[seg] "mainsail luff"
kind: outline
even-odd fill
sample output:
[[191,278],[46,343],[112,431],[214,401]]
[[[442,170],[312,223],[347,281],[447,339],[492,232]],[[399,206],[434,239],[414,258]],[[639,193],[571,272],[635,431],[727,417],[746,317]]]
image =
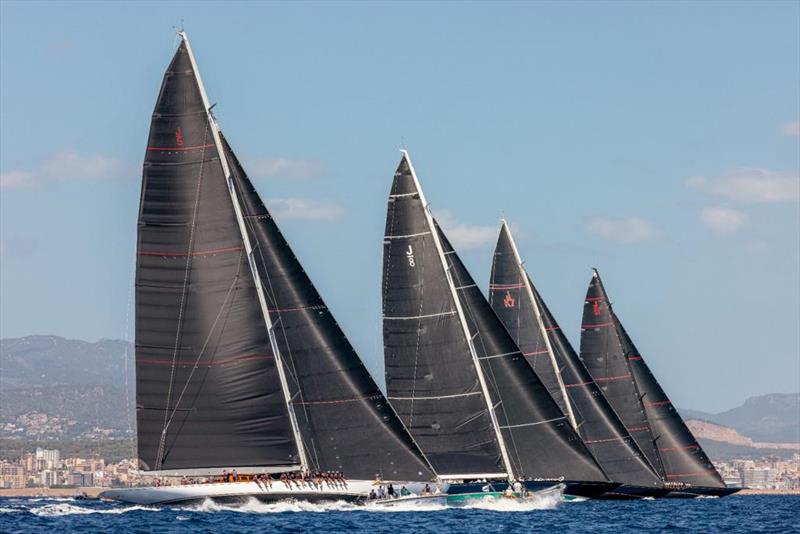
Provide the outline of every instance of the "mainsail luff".
[[[490,286],[490,295],[492,306],[511,334],[527,344],[519,343],[523,353],[537,352],[533,349],[542,345],[541,340],[548,340],[547,347],[553,352],[553,360],[563,381],[569,406],[573,408],[577,424],[576,430],[606,473],[613,481],[632,486],[655,488],[662,487],[662,482],[613,410],[575,352],[527,273],[522,263],[510,230],[503,221],[494,256]],[[540,315],[534,320],[530,311],[535,308]],[[529,361],[534,360],[537,355],[531,354]],[[511,295],[511,300],[506,300],[506,295]]]
[[[558,331],[560,334],[560,328],[557,324],[545,325],[540,303],[534,294],[533,285],[524,269],[521,257],[505,220],[501,220],[501,232],[498,238],[498,242],[495,252],[492,267],[492,280],[490,284],[490,301],[496,312],[501,310],[494,291],[498,249],[504,236],[511,249],[528,301],[533,309],[540,335],[539,339],[543,340],[550,363],[550,369],[558,387],[547,387],[554,399],[558,398],[563,399],[559,406],[568,418],[574,429],[578,430],[578,426],[571,400],[567,392],[561,370],[562,364],[558,362],[552,344],[549,332]],[[532,356],[536,353],[534,348],[529,356],[525,356],[533,367],[537,360]],[[543,373],[549,377],[551,373]],[[521,349],[519,339],[517,343]],[[499,312],[498,317],[503,318]],[[541,379],[541,374],[537,374]]]
[[528,364],[519,348],[510,336],[437,223],[437,228],[465,315],[468,331],[476,349],[478,364],[489,382],[489,396],[496,411],[515,471],[519,476],[531,479],[565,479],[573,481],[608,482],[607,477],[547,390]]
[[309,468],[341,471],[349,477],[370,480],[377,476],[385,480],[426,481],[436,478],[428,463],[372,378],[294,254],[227,142],[223,137],[224,152],[230,166],[234,190],[242,204],[248,234],[255,245],[253,262],[263,286],[277,345],[287,369],[292,405],[298,418],[300,434],[307,447]]
[[641,394],[630,370],[626,353],[617,334],[616,322],[599,278],[595,273],[590,282],[584,305],[581,329],[580,357],[592,378],[598,385],[631,436],[661,478],[666,480],[664,469],[655,442],[653,433],[642,403]]
[[[439,475],[455,478],[505,477],[509,475],[481,379],[473,363],[472,348],[466,335],[446,266],[442,261],[441,245],[435,235],[428,208],[405,151],[394,177],[388,203],[384,248],[383,291],[383,329],[387,392],[390,401]],[[427,270],[436,274],[426,277]]]
[[205,109],[215,146],[223,171],[237,223],[243,243],[260,308],[269,337],[270,343],[287,409],[301,467],[304,471],[308,469],[308,462],[294,409],[290,398],[290,394],[280,351],[276,341],[272,322],[257,269],[254,263],[253,250],[243,217],[242,210],[231,176],[231,170],[222,144],[220,127],[211,111],[211,107],[186,33],[181,31],[179,34],[185,44]]
[[473,365],[479,381],[501,454],[506,473],[511,481],[516,479],[506,443],[498,421],[494,403],[490,394],[485,376],[477,355],[474,343],[474,335],[467,323],[464,311],[451,270],[452,265],[445,257],[446,249],[442,239],[443,235],[439,230],[438,225],[432,217],[428,204],[420,185],[412,163],[406,150],[402,150],[403,156],[406,161],[422,204],[427,224],[432,236],[443,270],[463,331],[469,350]]
[[226,168],[216,149],[216,129],[209,119],[208,104],[185,35],[165,74],[153,116],[144,165],[137,245],[136,294],[137,453],[145,470],[207,469],[233,467],[298,468],[299,459],[280,379],[258,302],[256,288],[225,180]]
[[607,306],[612,319],[614,332],[618,339],[621,353],[637,388],[645,415],[651,429],[655,450],[662,465],[667,482],[710,488],[726,488],[725,483],[681,417],[647,365],[614,311],[599,275],[595,269],[593,276],[598,288],[598,302]]

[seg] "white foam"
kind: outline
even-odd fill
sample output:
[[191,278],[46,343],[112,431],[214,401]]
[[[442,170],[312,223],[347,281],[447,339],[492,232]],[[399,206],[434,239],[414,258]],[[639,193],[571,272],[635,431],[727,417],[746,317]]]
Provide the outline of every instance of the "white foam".
[[63,503],[58,504],[49,504],[36,508],[32,508],[28,511],[35,515],[45,517],[54,517],[70,515],[103,514],[120,514],[138,510],[143,511],[159,511],[155,508],[142,506],[133,506],[121,508],[89,508]]
[[14,508],[10,508],[0,507],[0,513],[12,513],[21,512],[25,510]]
[[502,498],[488,498],[471,502],[462,508],[477,509],[506,512],[526,512],[538,510],[544,510],[555,509],[562,500],[561,493],[524,499]]
[[402,512],[427,512],[444,510],[448,508],[445,504],[441,502],[433,502],[421,503],[417,502],[397,503],[389,506],[375,505],[368,505],[363,507],[359,507],[360,510],[371,512],[389,513]]
[[48,502],[72,502],[77,500],[72,497],[32,497],[34,498],[25,497],[23,498],[17,498],[9,499],[10,502],[18,502],[31,503],[47,501]]
[[207,498],[200,504],[174,509],[195,512],[219,512],[224,511],[244,513],[254,513],[258,514],[265,513],[306,512],[319,512],[363,510],[363,507],[342,501],[336,501],[312,503],[307,501],[297,500],[284,500],[273,502],[262,502],[254,498],[250,498],[241,504],[222,504]]
[[222,504],[206,498],[202,503],[189,506],[172,508],[173,510],[205,513],[222,512],[232,512],[258,514],[281,513],[311,513],[364,511],[381,513],[433,511],[443,510],[447,508],[444,504],[417,504],[411,503],[388,506],[365,506],[343,501],[310,502],[299,500],[285,500],[273,502],[264,502],[251,498],[241,504]]

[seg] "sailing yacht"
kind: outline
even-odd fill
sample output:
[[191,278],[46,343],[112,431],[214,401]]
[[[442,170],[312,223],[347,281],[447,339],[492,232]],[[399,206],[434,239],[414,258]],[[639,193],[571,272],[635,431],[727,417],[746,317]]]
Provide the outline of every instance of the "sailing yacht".
[[605,396],[618,414],[633,438],[671,490],[667,498],[691,498],[701,496],[726,496],[741,490],[727,486],[655,378],[614,311],[599,274],[595,268],[585,298],[581,331],[581,358],[595,381],[600,384]]
[[[247,496],[269,501],[290,498],[308,500],[363,500],[378,481],[414,491],[436,479],[433,470],[375,383],[298,261],[243,169],[213,115],[188,38],[180,31],[180,44],[166,72],[152,118],[144,165],[138,227],[136,275],[136,378],[137,444],[141,475],[164,479],[192,479],[196,482],[107,490],[101,497],[142,504],[176,503],[206,499],[237,500]],[[235,473],[236,482],[220,482],[220,476]]]
[[508,224],[503,219],[494,253],[489,288],[489,300],[493,309],[517,344],[528,362],[610,479],[623,485],[605,494],[601,498],[626,499],[663,496],[669,492],[659,475],[636,444],[574,350],[533,283],[523,263]]
[[489,485],[496,489],[519,483],[534,492],[557,482],[564,482],[566,496],[595,497],[619,485],[610,481],[526,361],[500,322],[433,217],[407,152],[402,150],[402,158],[395,173],[388,202],[384,249],[383,280],[383,325],[387,396],[441,481],[460,481],[460,492]]

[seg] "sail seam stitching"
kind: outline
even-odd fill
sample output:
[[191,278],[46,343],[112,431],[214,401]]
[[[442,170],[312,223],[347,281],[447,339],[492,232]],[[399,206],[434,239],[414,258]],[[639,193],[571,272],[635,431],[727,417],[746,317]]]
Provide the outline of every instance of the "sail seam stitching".
[[499,428],[505,429],[509,429],[514,428],[535,426],[549,423],[566,419],[566,416],[561,416],[563,417],[554,418],[547,420],[536,422],[502,426]]
[[392,400],[402,400],[406,401],[423,400],[434,400],[465,397],[468,396],[481,395],[481,392],[471,392],[469,393],[455,394],[451,395],[435,396],[423,396],[401,397],[387,397],[387,399]]
[[183,324],[183,317],[192,256],[191,252],[193,248],[196,225],[200,202],[200,195],[205,166],[203,163],[205,159],[205,147],[208,135],[209,125],[205,127],[204,132],[203,145],[197,185],[195,195],[195,203],[193,210],[186,260],[184,270],[184,274],[175,340],[173,351],[172,363],[165,409],[164,425],[160,436],[158,452],[156,459],[156,467],[160,468],[163,464],[163,457],[167,430],[173,416],[168,416],[172,395],[177,356]]
[[401,239],[421,236],[428,235],[432,232],[429,231],[427,232],[416,233],[414,234],[400,235],[392,236],[388,235],[384,236],[384,239],[392,240],[393,239]]
[[397,317],[385,316],[382,318],[385,320],[410,320],[426,318],[430,318],[442,316],[447,316],[456,314],[458,312],[454,311],[423,315],[411,316],[395,316]]

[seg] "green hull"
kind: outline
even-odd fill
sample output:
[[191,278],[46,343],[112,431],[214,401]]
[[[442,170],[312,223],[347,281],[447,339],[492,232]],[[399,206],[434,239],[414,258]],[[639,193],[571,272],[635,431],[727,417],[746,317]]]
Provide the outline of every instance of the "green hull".
[[[470,493],[447,495],[446,500],[447,504],[452,504],[465,503],[484,500],[484,499],[489,498],[495,499],[506,498],[503,492],[481,492],[479,493]],[[514,493],[510,498],[519,498],[518,494]]]

